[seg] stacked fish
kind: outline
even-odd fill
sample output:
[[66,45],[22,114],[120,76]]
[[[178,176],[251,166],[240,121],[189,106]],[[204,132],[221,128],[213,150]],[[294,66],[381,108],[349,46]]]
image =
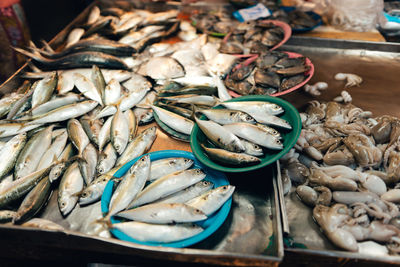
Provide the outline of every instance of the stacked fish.
[[219,103],[225,108],[217,109],[206,109],[198,111],[204,115],[210,120],[203,120],[196,118],[196,122],[198,126],[207,138],[208,144],[200,144],[210,159],[219,163],[230,166],[256,164],[260,162],[260,158],[264,155],[263,149],[274,151],[283,149],[282,138],[280,132],[275,129],[288,130],[292,129],[291,125],[285,120],[277,116],[283,113],[284,109],[278,105],[273,103],[261,101],[240,101],[236,102],[227,102]]
[[291,57],[288,53],[275,51],[265,52],[259,55],[255,62],[244,65],[238,68],[234,68],[225,81],[226,87],[241,95],[247,95],[251,94],[262,95],[270,95],[290,89],[304,81],[307,77],[307,73],[310,69],[311,65],[307,64],[307,60],[304,56],[295,57]]
[[57,72],[52,72],[47,77],[38,80],[24,93],[14,93],[1,99],[0,110],[4,119],[0,125],[0,136],[9,140],[2,144],[0,154],[3,159],[0,169],[0,208],[15,207],[16,201],[25,198],[21,204],[9,219],[19,223],[33,216],[43,207],[55,185],[58,178],[62,177],[58,187],[58,202],[61,213],[65,216],[69,214],[78,202],[82,205],[92,203],[100,199],[105,185],[119,167],[149,150],[156,137],[156,127],[149,128],[136,135],[138,120],[133,109],[134,105],[151,97],[151,84],[141,76],[134,76],[122,85],[114,78],[113,74],[120,75],[120,71],[109,71],[110,79],[107,84],[102,72],[96,65],[89,72],[90,79],[78,72],[73,74],[73,84],[70,88],[79,91],[80,95],[72,91],[59,94],[56,88],[59,88]]
[[[178,241],[195,235],[203,231],[202,227],[193,223],[205,220],[220,208],[233,194],[235,187],[231,185],[225,185],[214,188],[214,184],[206,179],[206,174],[200,168],[191,168],[193,160],[185,158],[167,158],[151,161],[149,155],[145,155],[136,161],[122,178],[112,194],[109,206],[109,210],[105,220],[108,224],[110,229],[118,229],[135,240],[146,242],[168,243]],[[109,224],[111,216],[123,218],[124,222]]]
[[14,48],[19,52],[31,58],[37,67],[44,69],[62,69],[91,67],[92,65],[96,65],[101,68],[116,69],[130,69],[136,64],[132,57],[133,55],[141,52],[150,44],[158,41],[174,33],[178,30],[179,22],[176,18],[179,10],[172,10],[164,12],[154,13],[145,10],[135,9],[127,11],[115,8],[111,10],[107,9],[102,13],[106,16],[101,16],[102,12],[99,7],[94,6],[91,11],[88,17],[87,22],[79,27],[72,29],[67,38],[65,44],[60,51],[54,51],[48,44],[44,42],[44,49],[39,49],[33,43],[29,49],[32,51],[26,51],[20,48]]

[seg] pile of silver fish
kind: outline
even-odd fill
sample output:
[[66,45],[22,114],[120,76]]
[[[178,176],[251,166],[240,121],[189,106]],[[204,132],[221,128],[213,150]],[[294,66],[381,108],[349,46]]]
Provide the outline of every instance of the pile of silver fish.
[[342,104],[335,102],[320,103],[314,99],[309,105],[306,111],[301,113],[303,128],[294,149],[286,156],[282,158],[282,177],[285,182],[289,191],[292,183],[296,186],[295,191],[301,200],[313,209],[313,217],[328,239],[339,248],[355,252],[360,251],[367,246],[381,255],[397,255],[400,251],[400,213],[399,209],[400,197],[399,183],[400,179],[400,152],[399,148],[400,124],[400,119],[392,116],[373,117],[371,112],[363,110],[351,104]]
[[[198,168],[192,168],[193,160],[186,158],[165,158],[151,161],[149,155],[145,155],[136,161],[119,181],[110,198],[109,209],[108,213],[104,219],[110,229],[116,229],[136,240],[144,242],[169,243],[192,237],[204,230],[199,223],[215,213],[233,194],[235,187],[231,185],[226,185],[215,187],[213,182],[206,180],[206,173]],[[110,223],[111,216],[121,221],[117,223]]]
[[282,137],[280,132],[274,128],[286,131],[292,129],[291,125],[285,120],[277,116],[283,113],[284,109],[280,106],[276,104],[264,101],[238,101],[218,103],[225,108],[203,109],[197,111],[206,116],[209,120],[202,120],[195,117],[195,121],[200,129],[204,134],[209,142],[201,145],[205,152],[211,160],[215,161],[224,165],[235,166],[240,166],[261,163],[260,157],[264,156],[264,149],[271,151],[279,151],[283,149]]
[[226,87],[241,95],[270,95],[287,90],[299,84],[305,80],[307,71],[311,68],[306,63],[306,58],[302,56],[298,57],[290,57],[287,53],[275,51],[261,53],[254,62],[247,62],[240,66],[233,68],[232,71],[225,80]]
[[[156,137],[156,127],[151,127],[137,134],[138,122],[142,117],[135,115],[134,106],[152,96],[151,85],[145,78],[128,72],[128,80],[120,85],[117,78],[125,72],[107,70],[108,82],[100,69],[94,65],[92,69],[61,72],[59,76],[57,71],[44,74],[45,78],[36,80],[31,86],[27,86],[25,93],[13,93],[0,99],[0,115],[2,119],[0,126],[0,136],[2,140],[0,154],[3,159],[0,169],[0,205],[2,209],[13,210],[8,212],[8,219],[16,223],[22,223],[31,218],[43,208],[53,190],[58,188],[58,202],[60,211],[65,217],[73,210],[77,203],[85,205],[99,201],[106,184],[118,168],[149,150]],[[72,82],[72,86],[65,86]],[[66,72],[72,75],[67,76]],[[23,199],[22,203],[17,203]]]

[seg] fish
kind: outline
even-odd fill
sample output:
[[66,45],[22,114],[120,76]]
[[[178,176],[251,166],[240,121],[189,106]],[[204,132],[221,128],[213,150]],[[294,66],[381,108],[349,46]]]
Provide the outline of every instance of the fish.
[[32,95],[34,91],[29,81],[25,81],[22,86],[27,86],[27,90],[22,97],[17,100],[18,101],[13,102],[8,111],[6,119],[9,120],[13,119],[17,116],[20,116],[21,113],[30,108],[31,105],[30,102],[32,98]]
[[101,38],[96,39],[83,39],[68,47],[67,47],[59,52],[55,52],[51,53],[40,50],[39,51],[42,55],[49,59],[57,59],[68,56],[68,55],[75,54],[79,52],[98,52],[117,57],[132,56],[136,51],[132,46],[124,44],[109,39]]
[[56,69],[54,68],[63,69],[81,68],[90,67],[96,65],[100,68],[118,69],[127,70],[128,66],[118,57],[104,53],[100,52],[87,51],[83,52],[79,52],[68,55],[55,59],[48,59],[42,56],[37,54],[31,53],[20,48],[14,47],[14,50],[30,58],[40,66],[44,69]]
[[182,203],[152,203],[139,207],[119,212],[116,216],[135,221],[158,224],[179,223],[195,222],[207,219],[207,216],[201,211],[197,209]]
[[67,216],[74,208],[77,203],[79,198],[77,194],[83,190],[84,185],[84,181],[78,166],[78,162],[75,162],[69,166],[63,175],[60,182],[57,201],[58,201],[58,205],[61,212],[63,216]]
[[27,112],[33,116],[36,116],[44,114],[50,111],[68,104],[71,104],[79,102],[83,100],[84,100],[84,98],[78,95],[79,94],[70,93],[64,96],[54,98],[40,105],[35,108],[33,108]]
[[138,122],[136,117],[132,109],[129,109],[125,111],[124,114],[127,120],[129,131],[129,137],[128,141],[132,141],[136,135],[138,127]]
[[102,72],[98,66],[94,65],[93,64],[91,75],[91,80],[101,97],[102,102],[100,104],[105,102],[103,102],[105,91],[106,83],[103,75]]
[[221,105],[229,109],[238,110],[245,112],[254,117],[252,114],[260,114],[260,116],[265,114],[274,115],[279,115],[283,113],[284,109],[280,106],[274,103],[269,102],[265,101],[239,101],[235,102],[228,102],[218,103]]
[[110,202],[109,207],[109,211],[106,217],[109,217],[127,208],[133,199],[142,191],[149,176],[150,172],[150,155],[145,155],[136,161],[122,178],[122,179],[113,193]]
[[67,129],[69,138],[78,151],[78,156],[82,156],[83,152],[86,147],[90,142],[90,141],[80,122],[76,119],[70,119],[67,124]]
[[98,139],[99,142],[98,145],[99,152],[102,152],[104,146],[110,141],[111,137],[111,126],[113,118],[113,116],[110,116],[105,122],[101,128],[99,132]]
[[49,177],[45,177],[27,194],[22,202],[19,207],[13,219],[13,223],[19,224],[30,219],[38,213],[45,205],[49,198],[51,193],[52,193],[51,184],[48,178]]
[[79,120],[86,134],[91,142],[98,146],[99,146],[99,134],[101,129],[103,125],[102,121],[98,119],[94,119],[87,115],[88,114],[82,116]]
[[193,236],[202,232],[203,228],[194,224],[178,224],[172,225],[156,224],[152,224],[134,221],[127,222],[117,223],[110,225],[110,229],[116,229],[135,239],[136,240],[144,242],[150,242],[167,243],[179,241]]
[[214,96],[189,94],[191,95],[182,95],[166,97],[158,97],[159,101],[163,101],[173,103],[180,103],[191,104],[200,105],[213,106],[217,104],[219,100]]
[[200,181],[206,177],[206,174],[200,169],[190,169],[176,172],[162,177],[156,180],[152,183],[145,187],[137,196],[128,206],[130,208],[137,207],[154,201],[174,193],[190,186]]
[[89,14],[87,18],[86,24],[89,25],[93,24],[94,23],[99,19],[101,15],[101,11],[99,7],[97,6],[93,6],[91,9]]
[[202,120],[195,118],[197,124],[200,129],[207,137],[212,142],[221,148],[225,149],[232,152],[237,152],[239,153],[244,151],[245,149],[243,145],[240,141],[239,138],[226,128],[212,121],[208,121]]
[[143,90],[148,91],[152,88],[152,84],[144,77],[143,76],[133,72],[132,71],[130,79],[128,79],[122,83],[123,87],[127,89],[129,92],[133,92]]
[[257,157],[243,153],[231,152],[224,149],[216,148],[209,148],[203,145],[202,146],[203,149],[209,157],[213,160],[223,164],[234,165],[242,165],[257,164],[261,162],[261,160]]
[[110,131],[110,138],[111,142],[118,153],[120,155],[123,153],[128,143],[130,135],[130,131],[127,118],[118,106],[117,111],[117,112],[116,112],[111,122]]
[[73,76],[75,83],[76,88],[86,97],[89,99],[96,101],[101,105],[103,106],[102,94],[100,90],[94,85],[92,81],[91,81],[83,75],[79,73],[75,73]]
[[68,139],[68,135],[67,131],[63,128],[64,131],[53,140],[51,144],[45,152],[41,158],[36,170],[39,170],[51,166],[54,161],[56,160],[56,161],[63,151],[66,145]]
[[103,102],[105,105],[109,105],[116,104],[120,98],[122,93],[122,89],[120,84],[117,80],[113,79],[111,79],[109,83],[106,86],[104,90],[103,101]]
[[262,124],[263,124],[274,127],[278,127],[283,129],[290,130],[292,129],[292,127],[288,121],[279,117],[272,115],[265,114],[263,115],[256,112],[252,113],[253,112],[248,113],[254,118],[256,119],[256,121]]
[[0,100],[0,118],[8,114],[8,113],[11,109],[14,103],[20,99],[25,95],[23,94],[11,93],[11,94],[5,97],[2,97]]
[[66,229],[62,226],[49,220],[41,218],[33,218],[28,221],[21,224],[21,226],[26,227],[31,227],[49,230],[54,231],[60,231],[64,232]]
[[16,215],[16,211],[10,210],[1,210],[0,213],[0,223],[6,223],[12,221]]
[[[55,109],[41,115],[33,116],[26,122],[21,125],[25,126],[29,126],[33,124],[41,124],[58,122],[67,120],[69,119],[78,117],[87,113],[92,110],[98,105],[98,101],[88,100],[77,103],[69,104]],[[1,125],[0,130],[1,132]]]
[[40,181],[47,176],[51,168],[52,167],[33,172],[10,183],[7,187],[3,188],[0,192],[0,209],[15,201],[21,198],[25,195]]
[[4,123],[0,124],[0,138],[13,136],[16,135],[32,130],[41,126],[40,124],[34,125],[27,125],[24,123],[17,122],[13,122],[11,123]]
[[236,187],[232,185],[223,185],[216,188],[212,189],[197,197],[185,203],[188,205],[194,207],[204,212],[208,216],[209,216],[219,209],[232,195]]
[[170,104],[172,105],[168,105],[161,102],[158,102],[157,105],[159,107],[170,111],[176,114],[184,117],[188,119],[192,119],[193,117],[193,110],[191,109],[184,108],[176,105]]
[[93,144],[89,143],[84,149],[82,155],[82,159],[84,160],[79,161],[79,168],[84,181],[86,185],[90,184],[94,178],[96,174],[96,170],[98,159],[97,151]]
[[35,171],[42,157],[47,150],[50,146],[52,139],[52,131],[55,125],[51,125],[40,131],[28,140],[24,147],[20,153],[15,164],[14,173],[14,178],[17,180],[30,174]]
[[155,80],[160,80],[158,79],[164,80],[177,78],[185,76],[185,72],[183,66],[176,60],[170,57],[163,56],[161,57],[153,57],[148,61],[141,65],[138,71],[138,73],[144,76],[148,76]]
[[22,133],[22,134],[17,135],[12,138],[1,148],[0,153],[0,158],[2,159],[0,163],[0,181],[4,179],[9,172],[13,169],[16,162],[27,141],[27,137],[26,133]]
[[65,44],[65,48],[67,48],[74,44],[78,42],[83,35],[85,31],[84,29],[80,28],[74,28],[74,29],[69,32],[71,33],[69,33]]
[[32,86],[34,91],[33,91],[31,103],[33,109],[38,106],[48,101],[51,97],[56,87],[58,77],[56,71],[54,71],[50,76],[43,79],[34,83]]
[[102,174],[106,173],[111,170],[114,166],[117,160],[118,156],[117,152],[111,143],[108,143],[102,153],[100,153],[98,163],[96,169],[98,174],[102,175]]
[[120,168],[120,166],[116,166],[105,174],[101,175],[95,179],[88,185],[79,193],[79,205],[82,206],[88,205],[97,201],[100,200],[106,186],[110,179],[114,177],[115,172]]
[[169,127],[181,133],[183,133],[187,135],[190,135],[193,127],[194,126],[194,122],[193,121],[172,112],[156,106],[152,105],[152,110],[156,113],[160,120],[164,123]]
[[264,154],[262,147],[256,144],[244,139],[240,138],[239,138],[243,145],[244,145],[245,149],[245,150],[243,153],[253,156],[258,157],[265,155]]
[[75,161],[75,158],[72,158],[73,154],[74,156],[73,145],[69,142],[65,147],[60,156],[58,157],[57,162],[52,168],[49,173],[49,178],[50,182],[53,182],[57,180],[63,174],[67,167]]
[[213,182],[205,180],[203,180],[199,182],[182,190],[172,194],[166,197],[156,201],[155,203],[184,203],[196,197],[213,188],[214,184]]
[[181,157],[177,157],[179,158],[166,158],[152,161],[151,163],[149,179],[147,179],[151,182],[166,175],[170,174],[177,171],[185,170],[189,168],[193,165],[194,161],[190,159]]
[[116,164],[117,166],[121,166],[125,164],[131,160],[143,154],[149,150],[157,136],[156,132],[157,126],[153,126],[148,128],[136,136],[127,146],[124,152],[120,156],[117,160]]
[[255,124],[256,120],[248,114],[242,111],[237,110],[225,109],[204,109],[196,111],[203,114],[209,119],[219,124],[228,124],[238,122],[243,122]]
[[118,42],[125,44],[132,44],[137,42],[153,33],[157,31],[160,31],[164,29],[164,26],[160,25],[151,25],[144,27],[139,30],[130,32],[128,33],[118,40]]
[[273,150],[279,150],[283,149],[283,145],[279,139],[265,131],[264,129],[255,125],[244,123],[232,123],[234,124],[229,124],[222,126],[226,129],[239,137],[240,137],[254,143]]

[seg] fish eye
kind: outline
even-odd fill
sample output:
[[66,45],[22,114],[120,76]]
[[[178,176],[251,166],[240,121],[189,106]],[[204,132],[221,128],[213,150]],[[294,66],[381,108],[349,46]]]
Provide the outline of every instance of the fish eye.
[[228,186],[226,185],[224,186],[223,187],[224,190],[228,189]]
[[102,181],[105,182],[107,181],[107,178],[103,178]]
[[272,133],[276,135],[277,134],[279,133],[275,130],[273,130]]
[[200,174],[201,172],[198,168],[196,171],[196,174]]
[[81,198],[85,198],[88,197],[88,193],[87,192],[83,192],[85,193],[82,193]]
[[61,208],[65,207],[66,205],[66,203],[65,202],[61,202],[60,204]]
[[198,209],[195,209],[195,212],[198,213],[202,213],[202,211]]
[[186,163],[190,161],[189,159],[185,158],[184,161]]
[[277,140],[277,144],[281,144],[281,141],[279,140]]
[[254,148],[256,149],[260,149],[260,146],[256,144],[254,144]]
[[275,104],[274,107],[274,109],[280,109],[280,106],[279,106]]
[[247,116],[246,118],[247,120],[251,120],[254,119],[250,116]]

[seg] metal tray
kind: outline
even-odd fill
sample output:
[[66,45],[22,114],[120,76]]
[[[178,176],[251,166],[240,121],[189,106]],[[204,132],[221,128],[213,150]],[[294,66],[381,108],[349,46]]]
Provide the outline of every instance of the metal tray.
[[[212,235],[203,241],[188,248],[151,247],[118,240],[114,238],[108,238],[87,234],[90,228],[89,223],[101,217],[100,202],[86,207],[77,206],[71,214],[63,218],[57,207],[57,189],[53,192],[48,204],[39,217],[49,219],[65,227],[66,231],[53,231],[17,226],[9,224],[0,225],[0,235],[3,241],[0,245],[0,259],[22,259],[26,261],[32,260],[50,262],[62,262],[77,264],[97,262],[119,264],[132,264],[139,266],[166,263],[172,263],[176,266],[190,264],[207,265],[262,266],[277,266],[282,259],[284,254],[281,224],[281,218],[277,186],[277,165],[273,164],[258,171],[238,174],[227,174],[230,183],[236,186],[230,213],[223,225]],[[91,8],[99,2],[94,2],[89,6],[72,22],[48,43],[55,49],[61,45],[69,32],[74,26],[84,21]],[[0,86],[0,94],[16,90],[23,80],[19,75],[29,66],[25,64]],[[156,4],[147,5],[150,11],[159,11],[167,9],[165,5]],[[158,149],[168,149],[168,145],[160,143]]]
[[[339,72],[346,73],[354,73],[363,77],[363,82],[360,87],[354,87],[346,89],[351,95],[353,99],[352,103],[366,110],[372,111],[374,116],[387,114],[400,117],[400,109],[398,102],[398,94],[400,87],[398,72],[400,68],[400,44],[394,43],[378,43],[304,37],[291,37],[289,42],[283,46],[280,50],[297,52],[309,57],[316,67],[315,73],[309,84],[324,80],[330,87],[318,97],[311,97],[301,90],[282,97],[296,106],[299,110],[303,109],[309,100],[329,101],[340,94],[344,86],[344,82],[334,80],[334,75]],[[348,263],[379,264],[390,263],[400,264],[400,257],[396,256],[379,257],[357,253],[352,253],[339,250],[323,235],[318,226],[312,219],[312,209],[302,203],[297,196],[293,187],[289,194],[285,196],[286,210],[282,209],[282,214],[287,213],[287,218],[282,221],[288,222],[290,235],[294,242],[304,244],[308,249],[294,248],[285,249],[285,263],[306,263],[312,265],[311,259],[321,265],[336,265],[344,262]]]

